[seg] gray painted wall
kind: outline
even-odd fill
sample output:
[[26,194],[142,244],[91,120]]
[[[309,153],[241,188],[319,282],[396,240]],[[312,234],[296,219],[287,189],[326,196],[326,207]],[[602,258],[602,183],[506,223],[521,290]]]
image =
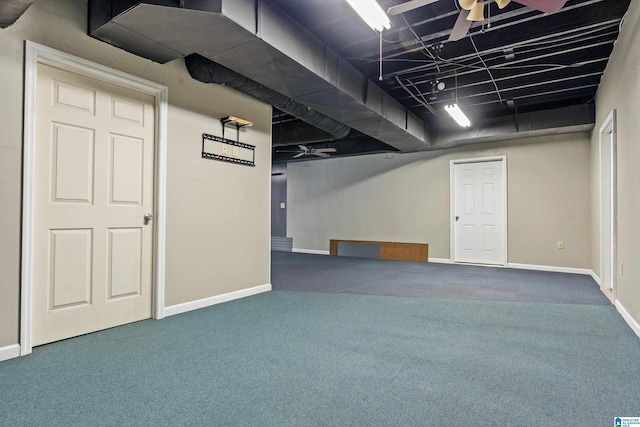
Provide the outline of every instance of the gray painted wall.
[[591,224],[591,264],[594,271],[600,275],[600,260],[599,147],[599,129],[613,108],[617,111],[617,137],[618,227],[618,262],[625,266],[622,275],[619,264],[617,267],[617,290],[612,294],[608,295],[612,301],[618,301],[635,320],[640,324],[640,223],[638,219],[640,215],[640,141],[639,137],[640,109],[639,103],[640,93],[640,1],[632,1],[618,40],[615,45],[596,97],[596,127],[591,138],[591,180],[592,184],[591,207],[593,220]]
[[[29,40],[168,86],[169,90],[168,118],[166,296],[167,306],[188,302],[269,283],[269,177],[271,166],[271,107],[224,87],[200,83],[191,79],[181,59],[162,65],[141,58],[87,36],[87,2],[74,0],[39,0],[13,25],[0,31],[0,126],[2,133],[0,140],[0,275],[0,349],[18,343],[20,300],[20,247],[22,178],[24,41]],[[200,155],[202,131],[220,135],[219,117],[234,115],[251,120],[255,125],[241,136],[243,142],[256,145],[256,167],[252,168],[202,159]]]
[[[525,139],[472,146],[436,153],[388,154],[332,159],[288,164],[288,235],[294,239],[294,248],[328,251],[330,238],[428,243],[430,258],[450,259],[450,160],[502,155],[507,156],[508,204],[508,262],[514,263],[590,269],[590,208],[589,134],[571,134],[550,137]],[[564,241],[565,249],[557,249],[558,240]]]

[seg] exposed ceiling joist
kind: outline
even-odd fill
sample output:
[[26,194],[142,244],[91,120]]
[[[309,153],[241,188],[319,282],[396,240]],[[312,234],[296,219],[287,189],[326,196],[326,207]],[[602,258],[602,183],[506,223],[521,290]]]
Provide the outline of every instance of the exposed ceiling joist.
[[[163,62],[196,52],[361,132],[339,141],[366,152],[385,149],[380,140],[404,151],[442,148],[448,144],[462,144],[487,138],[517,137],[522,127],[507,125],[535,115],[536,132],[584,128],[593,115],[580,113],[593,110],[593,98],[631,0],[569,0],[557,13],[544,13],[513,2],[501,10],[492,1],[485,5],[486,21],[472,25],[468,36],[454,42],[446,41],[459,12],[457,0],[440,0],[392,17],[392,29],[382,34],[382,77],[380,81],[380,38],[360,19],[346,2],[337,0],[327,8],[327,0],[220,0],[205,2],[198,0],[150,0],[143,2],[131,0],[110,0],[118,4],[106,20],[91,18],[91,34],[136,53]],[[457,132],[444,112],[444,104],[454,99],[472,116],[473,126],[469,132]],[[295,118],[275,113],[272,125],[308,132],[296,126]],[[384,9],[400,4],[405,0],[377,0]],[[105,10],[104,1],[90,0],[94,10]],[[277,143],[299,142],[293,135]],[[559,114],[574,109],[576,114]],[[324,138],[316,133],[311,139]]]

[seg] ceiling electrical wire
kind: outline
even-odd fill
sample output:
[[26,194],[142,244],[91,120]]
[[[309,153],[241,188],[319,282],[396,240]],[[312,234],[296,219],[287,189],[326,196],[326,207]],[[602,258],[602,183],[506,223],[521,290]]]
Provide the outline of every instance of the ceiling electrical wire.
[[[527,64],[512,66],[500,64],[496,65],[489,65],[488,68],[492,70],[517,70],[533,68],[548,68],[551,70],[557,70],[569,68],[575,68],[590,64],[592,61],[583,61],[569,64],[550,63],[532,64]],[[471,64],[466,64],[440,57],[438,57],[440,65],[444,63],[464,68],[468,68],[476,70],[485,70],[485,67]],[[430,61],[411,59],[393,59],[384,59],[384,62],[400,62],[415,63],[429,65],[435,65],[435,61]],[[346,57],[346,59],[371,63],[373,62],[378,63],[378,60],[350,57]],[[424,73],[424,70],[418,69],[405,72],[405,74],[412,73]],[[400,74],[398,72],[392,75]],[[447,78],[446,74],[443,78]]]
[[[578,50],[585,49],[588,42],[592,43],[587,46],[588,48],[610,44],[614,42],[616,38],[607,39],[607,40],[592,42],[596,40],[600,39],[596,36],[592,37],[585,37],[581,44],[577,41],[569,43],[560,43],[556,46],[560,49],[555,50],[560,52],[561,48],[567,48],[573,45],[578,47]],[[533,47],[523,50],[514,50],[513,53],[524,60],[528,59],[523,55],[534,54],[541,52],[549,51],[549,47],[534,48]],[[503,60],[505,56],[505,51],[501,52],[494,52],[492,55],[484,55],[485,61]]]
[[[626,12],[622,18],[594,24],[578,30],[569,30],[531,40],[524,40],[506,45],[494,47],[481,52],[473,38],[484,31],[469,32],[468,37],[474,51],[458,58],[446,59],[441,56],[442,41],[428,44],[417,33],[405,16],[400,15],[406,26],[397,31],[408,30],[411,34],[417,48],[411,51],[425,55],[425,59],[413,59],[398,57],[404,53],[396,48],[400,41],[383,39],[389,46],[389,55],[383,62],[408,63],[419,64],[389,74],[408,95],[432,114],[436,114],[436,110],[425,97],[426,92],[420,90],[417,84],[424,84],[433,78],[444,79],[459,74],[460,69],[467,69],[461,74],[466,74],[484,71],[489,76],[489,80],[483,79],[478,84],[492,83],[500,105],[506,105],[497,81],[504,81],[515,76],[495,78],[492,71],[527,70],[541,70],[528,72],[524,75],[543,73],[566,69],[577,68],[590,65],[601,60],[594,59],[570,63],[532,63],[551,57],[613,43],[621,30],[627,16]],[[517,61],[503,62],[507,49],[516,50]],[[355,61],[374,62],[370,59],[359,58],[346,58]],[[407,77],[401,78],[402,75],[412,75],[417,78],[418,83]],[[461,11],[457,0],[452,0],[456,10]],[[585,39],[591,41],[590,46],[584,46]],[[529,54],[529,58],[522,57]],[[428,34],[424,37],[429,39]]]
[[[438,65],[438,74],[443,73],[440,68],[442,64],[475,70],[484,70],[487,68],[491,70],[518,70],[542,68],[547,68],[551,71],[572,68],[577,68],[592,63],[592,61],[584,61],[568,64],[552,63],[530,64],[511,65],[507,64],[487,65],[487,67],[470,63],[465,63],[458,60],[444,58],[436,53],[436,59],[428,60],[397,58],[385,58],[383,62],[401,62],[422,64],[426,67]],[[502,54],[503,50],[507,48],[522,47],[530,46],[532,48],[524,51],[518,50],[519,54],[531,52],[538,50],[535,46],[541,43],[547,44],[563,42],[569,42],[579,36],[579,34],[569,34],[561,37],[557,37],[553,39],[538,41],[534,44],[530,44],[526,42],[509,45],[491,49],[485,52]],[[611,27],[617,27],[621,21],[615,19],[615,22],[609,22],[599,28],[595,28],[581,33],[582,35],[595,33]],[[373,62],[374,60],[370,59],[353,57],[346,58],[354,61]],[[425,73],[424,69],[417,67],[404,73]],[[616,40],[613,37],[604,43],[612,43]],[[602,36],[614,36],[617,34],[611,33],[607,33]],[[529,58],[532,60],[537,58]],[[431,54],[430,50],[427,51]]]
[[[555,70],[580,67],[591,62],[587,61],[583,61],[569,64],[549,63],[512,65],[506,64],[488,65],[486,68],[497,70],[514,70],[532,68],[548,68],[551,70]],[[480,70],[485,70],[485,63],[482,67],[473,63],[464,63],[459,61],[442,58],[442,57],[438,55],[438,59],[442,65],[442,63],[454,66]],[[545,56],[545,55],[532,58],[524,58],[516,62],[525,62],[535,60]],[[426,72],[424,69],[417,68],[404,72],[407,73]],[[613,38],[602,42],[599,44],[609,44],[615,41]],[[422,63],[426,66],[431,65],[427,62]],[[555,52],[547,56],[558,55]],[[497,52],[499,51],[494,49],[493,51]]]
[[[538,49],[541,44],[556,44],[560,42],[569,42],[573,39],[598,32],[610,27],[618,27],[622,21],[616,20],[613,22],[608,22],[594,29],[583,31],[578,34],[570,34],[551,39],[536,41],[534,45],[528,41],[495,48],[487,50],[486,53],[497,53],[502,54],[504,49],[513,48],[517,47],[521,48],[529,46],[530,50],[519,50],[518,54],[532,52]],[[402,58],[385,58],[383,62],[401,62],[423,64],[426,66],[442,65],[444,63],[449,65],[473,69],[484,70],[484,66],[465,63],[451,59],[444,58],[438,54],[430,61],[425,60]],[[578,62],[570,64],[551,63],[533,64],[524,64],[515,66],[511,66],[506,64],[488,65],[488,69],[515,70],[531,68],[546,68],[559,69],[581,67],[589,62]],[[349,60],[367,62],[378,62],[378,59],[375,60],[367,58],[351,57],[345,57]],[[615,36],[615,33],[608,33],[601,36]],[[430,58],[433,56],[428,48],[425,46]],[[396,43],[395,41],[385,40],[388,43]],[[422,72],[416,69],[409,72]],[[612,43],[615,39],[611,39],[608,43]]]
[[[533,68],[541,68],[560,69],[581,67],[582,66],[589,63],[589,61],[581,61],[569,64],[550,63],[528,64],[513,65],[503,64],[499,64],[488,66],[489,69],[498,70],[503,70]],[[472,64],[467,64],[443,58],[439,58],[441,62],[444,62],[448,64],[467,68],[484,70],[485,66],[479,66]],[[542,58],[546,56],[550,56],[559,55],[555,51],[554,53],[531,58],[524,58],[517,61],[513,61],[510,63],[524,62],[531,61]],[[582,49],[570,49],[562,53],[566,53]],[[611,40],[600,44],[611,44],[615,40]],[[419,72],[419,70],[414,70],[410,72]]]
[[435,62],[436,69],[438,70],[438,73],[440,73],[440,69],[437,60],[436,56],[432,53],[417,34],[409,23],[404,15],[402,15],[403,20],[414,37],[421,45],[424,50],[420,50],[420,52],[426,55],[434,60]]
[[[577,36],[573,36],[560,39],[548,40],[535,45],[506,46],[498,48],[488,49],[483,52],[485,58],[490,55],[493,56],[488,60],[497,59],[502,59],[505,54],[505,50],[510,49],[519,56],[530,53],[542,51],[550,49],[550,45],[557,50],[562,47],[578,44],[584,45],[587,41],[607,38],[600,43],[604,44],[608,44],[614,41],[617,37],[618,33],[614,31],[603,33],[599,29],[595,31],[585,31],[581,36],[581,40],[576,40]],[[592,34],[597,32],[601,34]]]
[[428,105],[431,110],[430,111],[435,114],[435,109],[433,109],[433,108],[424,96],[423,92],[418,89],[414,82],[409,79],[407,79],[407,81],[416,91],[425,104]]
[[[502,53],[503,49],[514,48],[524,48],[528,47],[533,50],[537,48],[540,49],[543,45],[552,44],[557,44],[563,42],[571,43],[571,40],[602,31],[608,28],[619,27],[621,20],[616,19],[602,23],[594,28],[587,30],[582,30],[569,33],[558,37],[553,35],[548,38],[542,39],[538,39],[534,41],[527,40],[520,42],[494,48],[488,50],[482,53]],[[423,54],[434,59],[434,66],[436,61],[439,62],[446,60],[438,55],[435,58],[430,49],[420,39],[412,28],[409,28],[413,34],[417,41],[421,42],[422,47],[419,51],[424,50]],[[397,61],[418,62],[420,60],[410,60],[388,57],[385,61]],[[352,60],[368,61],[368,59],[351,57]],[[601,36],[615,36],[616,34],[612,33],[608,33]],[[384,40],[389,43],[397,43],[397,41],[388,40]],[[475,33],[470,36],[477,35],[481,33]],[[425,62],[425,64],[430,64],[430,62]],[[561,66],[562,64],[552,64]],[[527,50],[521,52],[527,52]],[[465,64],[460,65],[465,66]]]
[[[428,18],[428,19],[418,21],[413,23],[414,26],[421,25],[458,14],[460,10],[457,0],[451,0],[453,5],[453,11],[448,13]],[[521,8],[514,11],[501,13],[492,18],[492,25],[495,20],[501,20],[505,19],[504,17],[510,18],[522,15],[530,15],[532,11],[528,8]],[[449,32],[441,32],[434,38],[432,37],[428,43],[424,40],[430,36],[434,36],[434,34],[429,34],[419,38],[419,45],[423,45],[425,42],[431,45],[435,43],[440,43],[435,40],[445,39]],[[539,14],[531,18],[527,18],[521,21],[507,22],[506,24],[497,26],[493,25],[490,30],[497,30],[522,23],[545,16],[545,14]],[[604,1],[605,0],[584,0],[582,3],[564,7],[564,11],[574,10],[586,6]],[[476,31],[470,35],[476,35],[482,33],[482,31]],[[614,20],[616,26],[620,23],[618,18]],[[389,40],[384,40],[391,43],[397,43],[397,41]],[[421,47],[417,46],[414,51],[419,51]],[[484,3],[492,2],[495,0],[489,0]],[[536,40],[544,39],[544,36]],[[607,21],[606,24],[612,21]],[[401,28],[397,31],[403,30]],[[415,49],[412,49],[409,53]]]
[[469,38],[478,57],[482,63],[488,74],[496,90],[496,93],[501,103],[501,105],[504,101],[501,95],[500,91],[491,71],[487,66],[478,49],[472,36],[470,35],[469,34]]
[[398,84],[415,100],[420,104],[429,110],[432,114],[436,114],[435,110],[429,103],[424,101],[420,99],[403,83],[402,82],[398,76],[396,75],[395,77]]

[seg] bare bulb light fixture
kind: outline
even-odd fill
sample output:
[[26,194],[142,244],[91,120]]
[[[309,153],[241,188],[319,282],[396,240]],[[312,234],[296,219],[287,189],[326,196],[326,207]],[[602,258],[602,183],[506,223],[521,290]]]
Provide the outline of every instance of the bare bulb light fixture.
[[450,116],[462,127],[467,127],[471,126],[471,122],[456,103],[449,105],[445,106],[445,109]]
[[390,20],[384,11],[375,0],[347,0],[347,1],[363,20],[373,29],[380,32],[391,27]]

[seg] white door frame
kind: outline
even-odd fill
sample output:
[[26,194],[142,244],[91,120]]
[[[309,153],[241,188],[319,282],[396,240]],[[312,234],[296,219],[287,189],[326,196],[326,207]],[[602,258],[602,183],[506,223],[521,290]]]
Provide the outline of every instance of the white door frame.
[[504,257],[502,263],[503,267],[507,267],[508,259],[508,237],[507,233],[508,229],[507,224],[508,219],[507,214],[507,190],[508,186],[507,177],[507,159],[506,155],[483,157],[450,160],[450,259],[452,264],[455,263],[455,183],[455,176],[454,169],[456,164],[475,163],[497,161],[501,161],[501,170],[503,182],[503,192],[502,196],[504,201],[504,228],[503,232],[504,240]]
[[35,154],[35,128],[36,122],[35,111],[37,72],[37,64],[45,64],[150,95],[155,97],[155,175],[154,179],[155,199],[153,281],[153,318],[160,319],[164,317],[165,281],[166,176],[167,126],[168,88],[162,85],[29,41],[25,42],[24,144],[23,169],[21,284],[20,355],[26,355],[32,352],[32,301],[33,279],[34,164]]
[[[600,219],[599,229],[600,245],[599,269],[601,277],[600,284],[601,290],[611,292],[615,301],[617,270],[617,122],[617,113],[615,109],[609,113],[599,130],[599,205]],[[610,202],[610,224],[604,224],[603,193],[602,184],[604,176],[604,170],[602,162],[603,145],[607,139],[610,139],[610,162],[608,170],[610,174]],[[611,288],[606,290],[605,285],[608,279],[604,277],[604,258],[608,256],[611,264],[609,281]],[[606,254],[604,249],[605,227],[610,227],[610,242],[611,253]]]

